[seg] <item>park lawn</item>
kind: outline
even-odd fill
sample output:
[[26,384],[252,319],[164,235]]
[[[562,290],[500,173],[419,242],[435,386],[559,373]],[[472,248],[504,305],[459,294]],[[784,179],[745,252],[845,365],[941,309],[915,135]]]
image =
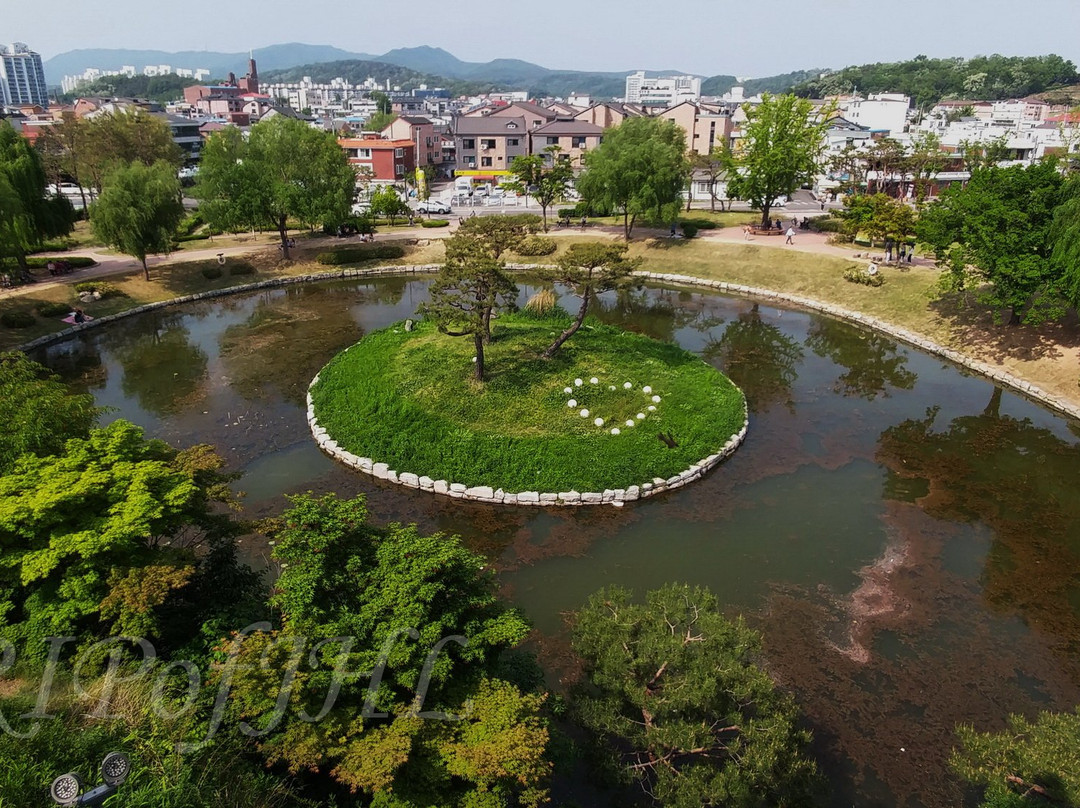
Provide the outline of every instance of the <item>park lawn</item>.
[[[671,477],[719,450],[744,426],[743,394],[717,370],[680,347],[589,321],[550,361],[539,354],[571,320],[563,314],[536,318],[524,314],[499,317],[486,355],[487,377],[484,383],[473,381],[473,342],[440,334],[430,323],[422,322],[410,333],[399,325],[369,335],[331,361],[320,373],[312,394],[317,420],[343,449],[398,470],[473,486],[485,485],[511,492],[604,491]],[[670,437],[676,445],[670,446],[658,436]]]

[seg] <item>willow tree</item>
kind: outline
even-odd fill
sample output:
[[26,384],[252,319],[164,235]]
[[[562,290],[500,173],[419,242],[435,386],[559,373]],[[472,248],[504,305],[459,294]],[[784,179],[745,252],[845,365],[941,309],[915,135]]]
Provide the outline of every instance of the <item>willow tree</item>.
[[820,171],[820,165],[824,149],[824,134],[828,127],[829,114],[819,112],[810,101],[790,95],[773,96],[765,93],[759,106],[744,105],[747,121],[743,127],[743,135],[729,159],[729,193],[734,197],[748,201],[756,209],[761,211],[763,228],[769,226],[771,209],[779,198],[791,194],[802,185],[810,183]]

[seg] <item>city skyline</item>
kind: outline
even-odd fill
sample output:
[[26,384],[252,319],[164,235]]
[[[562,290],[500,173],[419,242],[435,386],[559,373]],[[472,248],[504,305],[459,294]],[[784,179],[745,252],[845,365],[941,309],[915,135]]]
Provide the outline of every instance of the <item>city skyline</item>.
[[[380,54],[395,48],[425,45],[442,48],[465,61],[484,62],[499,58],[520,58],[552,69],[620,72],[640,69],[679,71],[706,76],[722,74],[757,77],[796,70],[908,59],[920,54],[937,57],[998,53],[1021,56],[1056,53],[1075,62],[1080,55],[1072,34],[1080,25],[1080,5],[1073,0],[1031,0],[1031,13],[1020,17],[1004,0],[881,0],[872,4],[853,0],[804,0],[794,11],[783,7],[762,14],[757,5],[735,6],[715,0],[687,0],[674,18],[652,4],[596,0],[586,6],[566,0],[550,0],[539,19],[534,7],[527,15],[512,7],[495,16],[486,2],[459,0],[454,14],[440,14],[437,25],[402,25],[396,14],[378,15],[386,6],[364,3],[346,7],[324,0],[308,0],[299,16],[281,1],[261,4],[257,18],[246,8],[194,0],[182,6],[149,7],[134,0],[112,0],[108,17],[78,0],[43,0],[11,9],[5,26],[10,40],[26,43],[46,60],[63,52],[85,48],[240,51],[289,42],[329,45],[355,52]],[[48,76],[53,85],[62,77]]]

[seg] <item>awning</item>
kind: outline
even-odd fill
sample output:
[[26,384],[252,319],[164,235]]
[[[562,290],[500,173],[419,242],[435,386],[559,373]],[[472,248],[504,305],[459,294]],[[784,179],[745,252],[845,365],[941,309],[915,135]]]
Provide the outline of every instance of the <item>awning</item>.
[[455,177],[467,177],[479,180],[492,180],[498,177],[508,176],[512,173],[507,170],[459,170],[455,171]]

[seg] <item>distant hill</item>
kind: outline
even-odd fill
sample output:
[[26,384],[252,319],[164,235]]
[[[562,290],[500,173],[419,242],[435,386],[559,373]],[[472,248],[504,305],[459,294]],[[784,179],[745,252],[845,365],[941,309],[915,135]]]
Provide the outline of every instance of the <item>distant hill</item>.
[[[78,49],[55,56],[43,63],[47,82],[52,85],[58,85],[64,75],[76,75],[91,67],[107,70],[118,70],[125,65],[133,65],[140,70],[145,65],[167,64],[175,68],[180,67],[193,69],[206,68],[216,77],[225,77],[230,71],[242,76],[247,70],[248,52],[229,53],[208,51],[167,52],[155,50],[97,49]],[[253,50],[260,71],[286,68],[301,64],[348,59],[374,59],[369,55],[349,52],[335,47],[294,43],[288,43]]]
[[296,82],[307,76],[317,83],[327,83],[338,76],[356,85],[371,77],[383,85],[387,80],[393,85],[411,89],[423,84],[447,88],[454,94],[466,94],[492,89],[494,85],[485,86],[478,83],[452,79],[380,61],[366,60],[343,60],[329,62],[306,64],[279,70],[266,71],[259,67],[260,77],[263,82]]
[[70,101],[79,96],[92,96],[99,95],[111,97],[147,99],[161,103],[182,100],[184,88],[198,83],[193,79],[171,75],[148,77],[139,75],[134,77],[118,76],[103,77],[87,85],[81,85],[75,93],[60,98]]
[[776,93],[785,93],[790,91],[798,84],[817,77],[822,73],[824,69],[813,69],[782,74],[763,78],[748,79],[740,83],[735,76],[713,76],[702,82],[702,94],[710,96],[722,95],[730,90],[735,86],[743,86],[748,96],[756,95],[763,92]]
[[794,92],[805,97],[819,97],[850,92],[856,87],[861,93],[894,92],[909,95],[920,108],[928,107],[943,99],[1001,100],[1024,97],[1059,87],[1077,84],[1080,80],[1075,64],[1059,56],[1052,55],[1034,57],[978,56],[971,59],[932,59],[921,55],[910,61],[852,66],[810,79],[797,85]]

